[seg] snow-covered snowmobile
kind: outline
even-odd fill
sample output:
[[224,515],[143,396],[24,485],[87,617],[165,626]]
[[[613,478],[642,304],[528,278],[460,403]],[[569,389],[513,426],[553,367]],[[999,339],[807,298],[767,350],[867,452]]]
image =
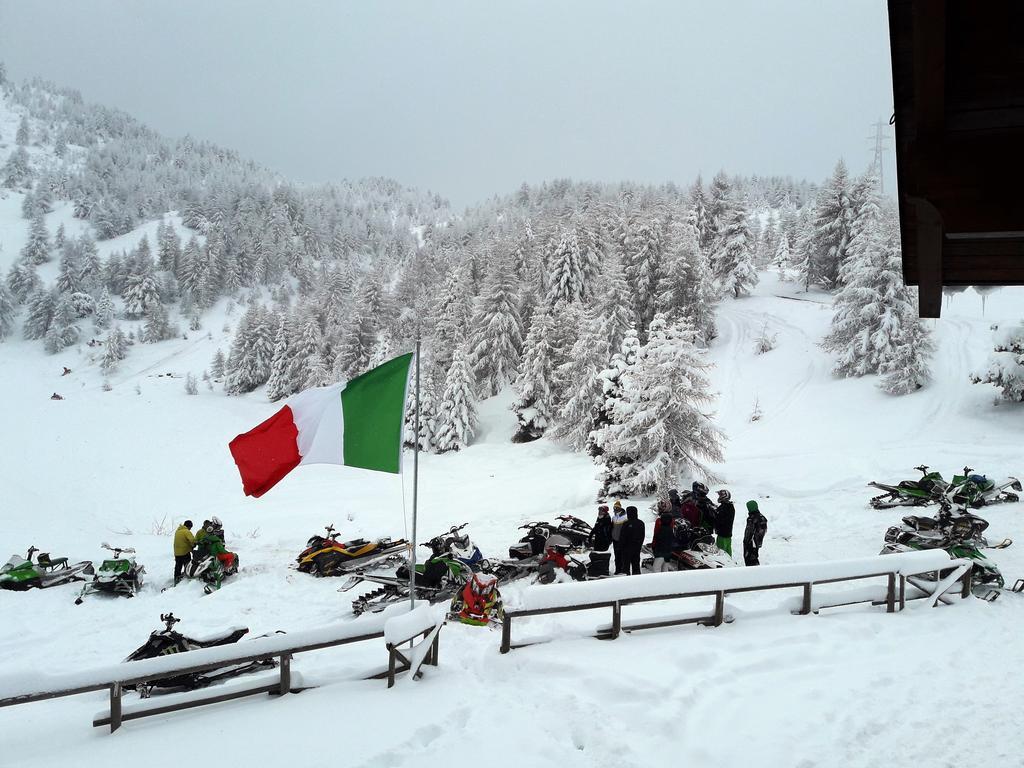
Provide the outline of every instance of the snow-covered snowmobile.
[[[467,524],[462,524],[419,545],[431,549],[431,555],[425,562],[416,564],[415,586],[416,597],[434,603],[449,599],[464,586],[474,572],[473,566],[460,556],[466,554],[463,539],[457,533]],[[373,574],[355,574],[338,590],[343,592],[351,589],[361,583],[368,582],[379,585],[376,589],[355,599],[352,604],[354,613],[377,612],[391,604],[409,598],[409,566],[407,562],[398,568],[394,576],[381,576]],[[474,562],[478,567],[484,558],[479,558]]]
[[186,574],[189,578],[202,579],[205,583],[204,590],[207,595],[219,589],[227,576],[237,573],[239,566],[239,559],[236,553],[228,552],[224,547],[220,538],[212,534],[196,542],[192,555],[192,559],[186,570]]
[[556,518],[559,522],[557,529],[555,529],[555,533],[565,536],[571,543],[573,549],[580,550],[584,548],[588,545],[592,531],[591,525],[585,521],[572,515],[561,515]]
[[870,504],[877,509],[885,509],[900,506],[924,506],[936,502],[938,492],[946,495],[952,503],[966,505],[976,508],[992,504],[1019,501],[1019,495],[1009,490],[1020,492],[1022,488],[1021,482],[1012,476],[1004,483],[997,485],[985,476],[977,474],[969,467],[964,467],[962,474],[956,475],[947,483],[939,472],[929,471],[929,466],[921,465],[915,468],[923,474],[918,480],[904,480],[895,485],[872,481],[868,485],[886,492],[870,499]]
[[405,539],[392,540],[389,536],[373,540],[359,539],[339,542],[333,525],[327,525],[325,536],[315,535],[308,540],[306,547],[297,558],[297,569],[301,572],[306,572],[316,576],[337,576],[350,574],[371,568],[376,568],[399,559],[401,554],[409,545]]
[[586,580],[588,575],[587,565],[569,555],[572,546],[570,541],[567,537],[556,533],[549,537],[545,543],[545,551],[538,564],[535,583],[548,584],[558,581],[579,581]]
[[474,573],[467,583],[452,599],[449,611],[449,618],[462,623],[477,626],[500,624],[503,618],[503,604],[497,588],[498,581],[494,574]]
[[85,597],[96,592],[133,597],[142,585],[145,568],[136,562],[134,547],[112,547],[104,542],[101,547],[113,552],[113,557],[103,560],[92,581],[85,584],[74,604],[81,604]]
[[26,558],[15,554],[0,569],[0,588],[15,590],[26,590],[34,587],[43,588],[57,586],[74,581],[85,581],[85,576],[94,574],[94,569],[91,561],[83,561],[72,565],[68,565],[68,558],[51,558],[49,553],[38,552],[35,564],[32,560],[33,554],[39,551],[36,547],[29,547]]
[[983,553],[983,549],[1003,549],[1013,544],[1009,538],[991,545],[983,534],[988,526],[988,521],[966,511],[954,515],[947,503],[937,517],[911,516],[903,517],[901,525],[890,526],[885,533],[882,554],[928,549],[943,549],[954,557],[968,559],[973,563],[971,578],[973,594],[984,599],[994,600],[1004,586],[1004,579],[995,563]]
[[[153,631],[146,642],[127,657],[125,662],[152,658],[204,648],[233,644],[250,631],[245,627],[237,627],[206,637],[191,637],[176,631],[173,625],[181,621],[171,613],[160,615],[160,619],[165,625],[165,629]],[[139,686],[140,695],[147,698],[152,688],[193,689],[203,687],[224,679],[277,666],[272,658],[196,673],[191,673],[150,681],[144,686]]]

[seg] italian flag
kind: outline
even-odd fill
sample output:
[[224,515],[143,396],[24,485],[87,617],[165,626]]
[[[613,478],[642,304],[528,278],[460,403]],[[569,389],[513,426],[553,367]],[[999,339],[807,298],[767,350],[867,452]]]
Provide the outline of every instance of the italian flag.
[[387,362],[346,383],[306,390],[290,398],[281,410],[248,432],[237,436],[228,445],[241,476],[245,495],[261,497],[296,467],[303,464],[334,464],[400,474],[404,415],[412,352]]

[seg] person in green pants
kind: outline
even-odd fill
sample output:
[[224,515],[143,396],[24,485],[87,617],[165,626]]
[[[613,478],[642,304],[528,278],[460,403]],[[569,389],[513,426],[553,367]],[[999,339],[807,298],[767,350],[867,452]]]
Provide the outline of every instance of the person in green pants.
[[716,546],[732,556],[731,540],[732,538],[735,514],[735,509],[731,499],[731,493],[727,490],[723,489],[718,491],[718,505],[715,520]]

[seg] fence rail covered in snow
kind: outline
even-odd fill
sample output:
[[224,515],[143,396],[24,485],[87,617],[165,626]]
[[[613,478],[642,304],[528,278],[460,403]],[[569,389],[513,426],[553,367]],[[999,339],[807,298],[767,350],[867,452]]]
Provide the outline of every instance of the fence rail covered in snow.
[[[958,580],[961,597],[970,595],[970,560],[952,559],[942,549],[893,554],[853,560],[650,574],[635,578],[619,578],[587,582],[532,586],[524,592],[518,605],[506,608],[502,632],[501,653],[533,643],[512,644],[512,619],[541,615],[606,608],[612,611],[610,625],[598,627],[595,636],[613,640],[623,631],[646,629],[694,623],[719,627],[725,620],[725,597],[730,594],[787,589],[802,589],[802,599],[797,614],[816,613],[819,609],[862,602],[885,603],[888,612],[902,610],[909,599],[929,599],[932,605],[946,600],[945,595]],[[666,618],[622,623],[622,608],[626,605],[698,597],[714,597],[714,608],[712,614],[680,615]],[[874,590],[837,594],[831,599],[815,599],[815,587],[825,585],[879,578],[887,579],[884,593]],[[935,573],[934,588],[917,577]],[[910,597],[907,592],[908,582],[919,597]]]
[[[417,676],[422,663],[436,663],[438,634],[444,619],[425,604],[411,612],[392,611],[305,631],[269,635],[238,643],[94,668],[60,675],[24,674],[0,678],[0,707],[8,706],[108,689],[110,693],[109,715],[95,719],[94,726],[109,725],[112,732],[118,729],[123,721],[165,713],[265,692],[282,695],[295,690],[292,685],[291,660],[294,654],[381,638],[386,638],[390,661],[386,676],[392,687],[396,673],[409,669]],[[209,671],[228,666],[272,659],[279,660],[279,678],[271,683],[263,682],[208,696],[190,696],[168,705],[135,705],[126,713],[122,707],[122,694],[125,687],[145,684],[150,681]],[[399,654],[401,664],[396,668],[395,648],[420,636],[429,637],[429,647],[407,659]]]

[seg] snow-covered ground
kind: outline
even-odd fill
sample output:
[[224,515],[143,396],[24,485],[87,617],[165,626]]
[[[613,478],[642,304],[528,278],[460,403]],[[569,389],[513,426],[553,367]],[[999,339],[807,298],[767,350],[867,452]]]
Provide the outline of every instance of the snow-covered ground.
[[[89,723],[106,701],[102,693],[0,710],[0,766],[45,752],[46,760],[94,766],[129,757],[153,768],[193,759],[195,749],[248,765],[284,765],[330,750],[351,766],[435,765],[444,760],[481,760],[496,766],[769,765],[773,766],[1018,765],[1024,742],[1014,718],[1024,698],[1012,679],[1023,660],[1024,600],[1009,594],[990,604],[974,599],[948,609],[889,615],[862,607],[804,618],[773,609],[785,596],[730,599],[736,622],[717,629],[678,628],[627,635],[612,643],[580,638],[498,655],[498,634],[456,625],[442,635],[441,664],[421,681],[390,690],[360,677],[385,661],[384,643],[312,653],[295,660],[306,681],[322,687],[278,700],[257,698],[131,723],[112,737]],[[188,338],[135,346],[105,392],[95,349],[81,344],[53,357],[19,337],[0,344],[0,389],[7,446],[0,464],[0,557],[35,546],[73,560],[101,558],[100,542],[136,546],[150,581],[135,600],[92,598],[76,608],[74,587],[0,595],[0,675],[36,669],[57,672],[117,661],[140,644],[168,609],[183,618],[182,631],[200,634],[244,622],[255,634],[278,629],[298,631],[349,617],[351,596],[336,593],[339,580],[316,580],[288,568],[308,537],[330,522],[348,536],[407,535],[410,480],[334,467],[302,467],[261,500],[245,498],[226,443],[277,410],[261,393],[230,398],[201,384],[198,396],[185,395],[184,375],[205,371],[217,349],[226,351],[241,311],[222,302]],[[990,349],[991,322],[1019,320],[1024,290],[1006,289],[989,297],[984,318],[973,290],[954,297],[935,326],[938,345],[932,385],[903,399],[884,395],[871,380],[835,380],[826,354],[817,346],[831,318],[830,299],[763,276],[755,296],[721,304],[713,358],[719,422],[730,438],[718,473],[740,502],[757,497],[771,526],[761,560],[774,564],[877,554],[884,531],[900,514],[868,508],[867,480],[911,478],[922,461],[949,474],[967,464],[996,477],[1024,472],[1021,442],[1024,408],[994,402],[995,391],[966,380]],[[568,513],[593,517],[596,467],[544,439],[524,446],[508,442],[515,428],[508,394],[481,403],[481,430],[473,446],[455,455],[421,457],[419,540],[463,521],[485,554],[503,555],[522,522]],[[187,516],[198,522],[215,514],[225,521],[230,546],[241,555],[242,572],[211,597],[191,583],[170,590],[172,529]],[[25,241],[19,194],[0,199],[0,269],[5,269]],[[986,509],[994,538],[1021,537],[1023,504]],[[1024,575],[1024,547],[992,553],[1009,581]],[[525,621],[523,631],[542,633],[602,617],[571,617]],[[152,225],[100,246],[104,253],[134,245]],[[753,345],[766,322],[778,348],[757,356]],[[60,206],[48,219],[49,226],[77,224]]]

